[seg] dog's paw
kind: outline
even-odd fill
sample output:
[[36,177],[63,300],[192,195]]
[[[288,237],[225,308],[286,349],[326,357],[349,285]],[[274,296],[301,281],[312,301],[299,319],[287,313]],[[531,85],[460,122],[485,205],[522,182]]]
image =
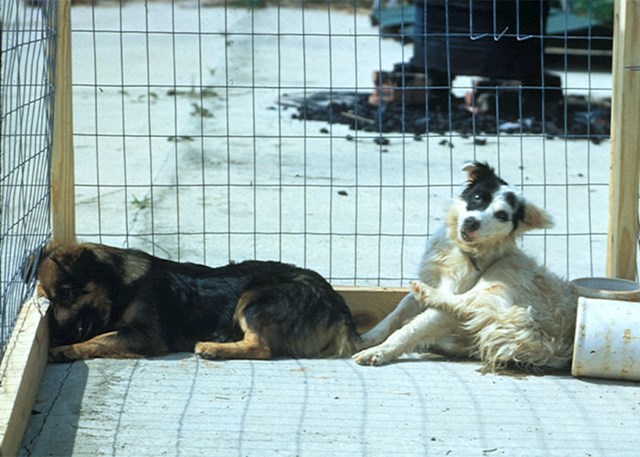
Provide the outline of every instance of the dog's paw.
[[352,356],[353,360],[360,365],[379,366],[384,364],[388,362],[391,358],[387,352],[386,352],[378,346],[372,348],[361,351]]
[[428,301],[432,291],[432,288],[426,284],[419,281],[413,281],[410,283],[410,287],[415,298],[420,302],[424,304]]
[[48,362],[67,362],[75,360],[79,358],[76,349],[71,345],[65,345],[59,346],[50,349],[48,357]]
[[217,352],[213,345],[216,343],[202,342],[198,342],[195,346],[194,352],[198,357],[209,360],[212,359],[217,359]]

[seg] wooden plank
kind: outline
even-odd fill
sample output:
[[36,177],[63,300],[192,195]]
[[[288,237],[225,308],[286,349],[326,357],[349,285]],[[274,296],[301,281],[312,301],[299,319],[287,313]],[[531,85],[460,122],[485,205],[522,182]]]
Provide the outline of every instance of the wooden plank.
[[47,362],[47,358],[49,339],[47,320],[43,310],[46,306],[35,297],[22,306],[0,367],[0,457],[16,456],[19,451],[24,433],[26,429]]
[[71,21],[70,11],[71,9],[71,0],[59,0],[56,23],[55,73],[54,78],[55,89],[54,104],[53,134],[50,177],[51,175],[51,210],[52,236],[54,240],[65,243],[75,241],[75,203],[74,180],[73,127],[72,104]]
[[640,142],[640,72],[630,68],[640,64],[640,0],[617,0],[615,4],[613,55],[612,67],[613,73],[611,131],[611,158],[609,196],[609,219],[606,272],[608,276],[635,280],[638,224],[638,196],[640,171],[640,156],[638,149]]
[[336,286],[335,289],[343,296],[353,315],[359,334],[368,330],[385,317],[388,313],[392,311],[404,296],[409,292],[408,288],[388,288],[340,287]]

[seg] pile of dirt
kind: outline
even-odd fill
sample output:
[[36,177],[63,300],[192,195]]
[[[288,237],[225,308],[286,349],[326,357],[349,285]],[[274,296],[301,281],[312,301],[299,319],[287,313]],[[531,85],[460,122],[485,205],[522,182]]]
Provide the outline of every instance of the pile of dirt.
[[524,98],[511,99],[501,96],[491,97],[479,110],[477,106],[470,107],[468,97],[458,97],[449,94],[442,97],[430,97],[423,104],[389,103],[380,102],[376,105],[369,102],[372,94],[361,93],[321,91],[307,94],[284,94],[278,102],[284,107],[296,111],[291,115],[293,119],[322,121],[332,124],[347,124],[352,129],[372,132],[412,134],[418,136],[428,133],[455,133],[465,136],[507,134],[538,134],[550,138],[585,139],[597,143],[609,137],[611,107],[610,100],[595,100],[576,95],[560,98],[557,103],[549,104],[537,103],[538,109],[532,109]]

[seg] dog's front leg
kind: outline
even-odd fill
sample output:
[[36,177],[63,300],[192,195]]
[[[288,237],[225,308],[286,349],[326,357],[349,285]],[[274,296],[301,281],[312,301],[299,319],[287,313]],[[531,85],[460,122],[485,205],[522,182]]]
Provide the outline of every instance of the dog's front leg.
[[417,281],[412,281],[410,286],[415,299],[419,301],[423,307],[427,307],[449,312],[462,319],[472,317],[476,309],[486,305],[485,301],[479,300],[480,290],[487,296],[492,296],[499,290],[499,286],[482,289],[474,288],[469,291],[459,295],[441,292],[424,283]]
[[439,338],[450,330],[452,326],[452,316],[439,310],[431,309],[426,309],[403,326],[391,334],[383,343],[365,350],[361,351],[353,356],[354,360],[359,364],[364,365],[381,365],[390,362],[405,353],[410,352],[416,348],[430,345],[438,341]]
[[[49,361],[54,362],[63,362],[86,359],[97,358],[138,358],[151,355],[160,355],[168,352],[166,346],[142,335],[138,335],[124,334],[118,331],[114,331],[102,334],[83,342],[60,346],[50,349],[49,354]],[[153,346],[153,350],[149,349]]]
[[400,301],[393,311],[375,326],[361,336],[361,349],[368,348],[382,343],[392,333],[403,325],[406,321],[420,313],[422,309],[419,303],[410,292]]

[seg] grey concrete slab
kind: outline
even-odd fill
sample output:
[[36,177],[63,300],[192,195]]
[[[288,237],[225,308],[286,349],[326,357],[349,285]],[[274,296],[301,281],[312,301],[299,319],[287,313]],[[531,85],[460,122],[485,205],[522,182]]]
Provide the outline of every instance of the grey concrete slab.
[[361,367],[349,360],[202,361],[189,354],[178,354],[162,358],[124,361],[98,360],[48,366],[20,456],[270,456],[320,456],[341,455],[364,456],[485,456],[637,456],[640,440],[640,387],[639,383],[578,379],[566,375],[480,374],[476,363],[430,359],[423,360],[407,358],[385,367]]

